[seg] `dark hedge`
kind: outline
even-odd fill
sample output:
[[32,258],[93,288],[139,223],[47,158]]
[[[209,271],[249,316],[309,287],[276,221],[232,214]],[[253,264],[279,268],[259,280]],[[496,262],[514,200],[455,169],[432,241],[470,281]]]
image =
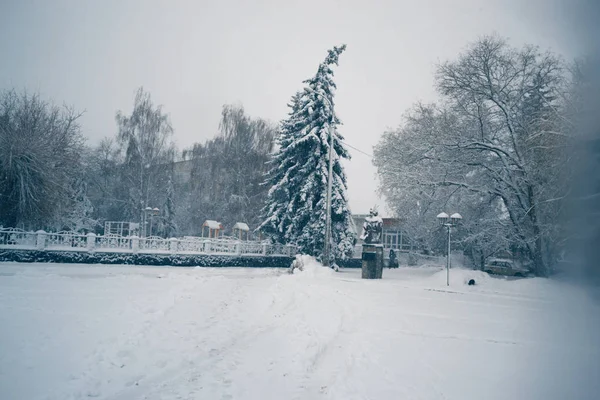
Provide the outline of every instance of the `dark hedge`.
[[340,267],[347,268],[362,268],[362,259],[358,258],[353,258],[343,261],[337,261],[337,262]]
[[188,255],[109,253],[93,252],[95,253],[81,252],[53,251],[19,250],[0,250],[0,261],[5,261],[35,263],[72,263],[95,264],[117,264],[163,266],[238,267],[273,268],[289,268],[292,262],[293,257],[273,256],[237,256],[215,255]]

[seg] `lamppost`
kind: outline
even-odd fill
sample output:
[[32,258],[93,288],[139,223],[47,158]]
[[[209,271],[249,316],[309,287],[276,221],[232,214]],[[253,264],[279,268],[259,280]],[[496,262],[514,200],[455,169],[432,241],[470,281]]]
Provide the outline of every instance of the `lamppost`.
[[143,233],[143,237],[147,237],[147,227],[146,229],[147,223],[148,215],[150,215],[150,235],[152,235],[152,216],[154,215],[158,215],[160,209],[156,208],[146,207],[142,210],[143,219],[142,223],[143,227],[142,231]]
[[158,215],[160,210],[159,209],[159,208],[154,207],[156,208],[153,208],[151,213],[150,216],[150,236],[152,236],[152,230],[153,220],[153,216]]
[[446,266],[447,274],[447,286],[449,286],[449,274],[450,262],[451,240],[451,228],[459,223],[462,217],[459,213],[455,213],[450,216],[447,213],[443,212],[439,214],[438,213],[437,217],[441,224],[447,228],[448,237],[447,248],[447,262]]
[[334,107],[330,100],[313,89],[307,86],[307,90],[315,94],[328,103],[331,109],[331,120],[328,125],[329,141],[329,154],[328,177],[328,181],[326,201],[326,227],[324,248],[323,255],[323,265],[328,267],[330,262],[331,230],[331,208],[333,163],[333,140],[334,134],[333,130],[334,114]]

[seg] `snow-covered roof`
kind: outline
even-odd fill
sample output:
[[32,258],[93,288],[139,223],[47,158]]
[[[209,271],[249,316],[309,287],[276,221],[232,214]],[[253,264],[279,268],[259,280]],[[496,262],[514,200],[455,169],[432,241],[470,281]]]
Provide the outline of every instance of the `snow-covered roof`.
[[221,223],[214,220],[207,220],[203,223],[203,227],[207,227],[210,229],[222,229],[222,227]]
[[233,227],[233,229],[238,229],[244,231],[248,231],[250,230],[248,225],[245,223],[241,222],[237,222]]

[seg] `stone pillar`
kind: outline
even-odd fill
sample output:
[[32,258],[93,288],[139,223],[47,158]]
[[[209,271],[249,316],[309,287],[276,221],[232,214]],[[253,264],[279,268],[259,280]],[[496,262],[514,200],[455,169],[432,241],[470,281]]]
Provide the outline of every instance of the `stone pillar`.
[[135,254],[139,252],[139,237],[135,235],[134,235],[130,237],[131,242],[131,246],[132,252],[133,253]]
[[46,232],[43,230],[39,230],[35,232],[36,234],[36,249],[39,250],[43,250],[45,249],[46,239]]
[[88,253],[89,252],[94,252],[95,248],[96,234],[95,234],[91,232],[86,235],[87,237],[86,245]]
[[265,256],[266,256],[267,252],[267,245],[268,244],[264,243],[262,245],[262,255]]
[[293,246],[291,245],[285,245],[285,252],[284,250],[285,255],[290,256],[288,257],[293,257]]
[[178,250],[178,239],[174,238],[170,238],[169,241],[169,246],[170,252],[172,255],[176,255]]
[[382,279],[382,275],[383,267],[384,256],[383,251],[384,251],[383,244],[363,244],[362,255],[362,279]]

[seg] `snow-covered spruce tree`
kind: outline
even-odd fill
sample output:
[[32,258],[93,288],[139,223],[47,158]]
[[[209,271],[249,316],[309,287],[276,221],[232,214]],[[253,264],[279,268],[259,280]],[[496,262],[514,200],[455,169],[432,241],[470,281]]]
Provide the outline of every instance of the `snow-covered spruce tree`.
[[350,159],[350,155],[342,144],[343,137],[335,129],[341,123],[335,114],[333,101],[335,86],[331,65],[337,65],[339,56],[345,49],[346,45],[331,49],[313,78],[305,81],[306,86],[304,90],[294,95],[289,105],[291,110],[287,119],[281,122],[278,140],[278,148],[273,157],[269,162],[271,167],[266,184],[270,186],[266,205],[263,210],[264,221],[258,229],[270,236],[274,241],[282,243],[293,243],[299,246],[301,252],[318,257],[322,256],[325,237],[327,184],[328,182],[329,142],[330,128],[334,133],[333,160],[333,184],[331,209],[332,227],[332,259],[344,259],[351,256],[355,235],[352,229],[351,212],[348,206],[346,178],[341,162],[342,158]]
[[99,222],[92,217],[94,210],[93,206],[87,195],[87,183],[79,177],[74,184],[73,197],[70,203],[71,211],[63,222],[61,227],[77,232],[93,231]]

